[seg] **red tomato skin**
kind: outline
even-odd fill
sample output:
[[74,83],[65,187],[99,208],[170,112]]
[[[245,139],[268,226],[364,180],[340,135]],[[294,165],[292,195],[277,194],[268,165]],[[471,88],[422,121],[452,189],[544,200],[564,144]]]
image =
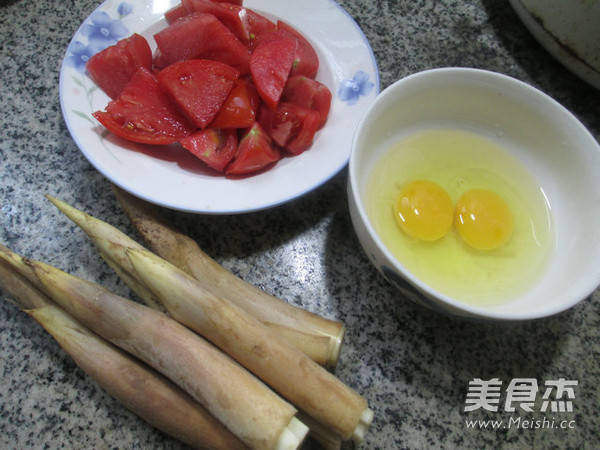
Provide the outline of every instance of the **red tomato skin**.
[[259,44],[253,52],[250,58],[250,72],[255,85],[261,98],[268,108],[272,110],[276,108],[290,73],[294,58],[295,51],[297,44],[295,40],[291,39],[277,39],[279,40],[270,41]]
[[288,79],[281,98],[281,102],[293,103],[317,111],[320,116],[319,129],[323,127],[327,119],[330,110],[332,95],[328,87],[318,81],[302,75],[296,75]]
[[209,126],[216,128],[248,128],[253,124],[256,118],[256,113],[260,100],[257,90],[253,83],[243,78],[240,78],[234,82],[233,87],[221,108]]
[[224,25],[213,14],[199,13],[194,13],[184,16],[154,35],[160,57],[155,57],[155,66],[160,69],[179,61],[194,59],[210,59],[233,66],[242,73],[248,73],[250,52],[244,44]]
[[194,59],[179,62],[171,65],[160,71],[157,77],[160,85],[175,101],[183,113],[199,128],[205,128],[217,114],[239,76],[239,71],[231,66],[215,61],[210,60]]
[[242,6],[243,4],[243,0],[209,0],[215,3],[224,3],[233,5]]
[[166,11],[164,15],[166,20],[168,24],[173,24],[176,20],[181,18],[188,14],[188,12],[185,7],[181,4],[179,4]]
[[117,98],[111,101],[103,111],[94,112],[93,116],[109,130],[116,135],[134,142],[159,145],[170,144],[176,142],[192,133],[196,128],[179,112],[176,106],[160,86],[154,75],[148,69],[140,68],[125,87]]
[[287,23],[279,20],[277,22],[277,30],[284,31],[293,35],[298,41],[298,48],[296,51],[296,55],[290,76],[300,75],[304,75],[310,78],[315,78],[319,69],[319,57],[316,51],[310,42],[296,29]]
[[150,70],[152,66],[152,53],[149,45],[144,37],[136,33],[129,37],[122,39],[114,45],[106,48],[93,56],[87,61],[86,68],[93,81],[112,99],[116,98],[125,86],[131,79],[140,67]]
[[306,150],[311,146],[320,121],[320,117],[319,113],[311,109],[290,103],[280,102],[276,110],[272,111],[267,108],[259,108],[258,117],[258,121],[273,141],[290,153],[294,155],[298,155]]
[[302,46],[301,42],[295,34],[283,29],[276,29],[262,34],[258,36],[255,42],[256,46],[266,42],[282,39],[294,39],[297,43],[297,48],[294,57],[294,61],[289,76],[304,75],[314,79],[318,70],[318,59],[313,51],[308,51]]
[[246,9],[241,6],[226,2],[220,2],[212,0],[182,0],[182,4],[188,14],[197,13],[207,13],[212,14],[224,24],[239,40],[245,44],[249,41],[249,30],[248,17],[246,13]]
[[298,41],[298,46],[293,67],[290,76],[300,75],[304,75],[310,78],[315,78],[319,67],[319,59],[315,49],[305,37],[296,29],[285,22],[279,20],[277,23],[277,29],[292,34]]
[[225,173],[228,175],[245,175],[253,173],[265,168],[277,161],[281,158],[281,153],[279,149],[273,145],[271,140],[267,133],[263,130],[259,123],[255,122],[244,134],[240,140],[238,145],[238,149],[235,158],[226,166]]
[[236,154],[238,145],[238,137],[237,130],[233,129],[224,129],[206,128],[208,129],[198,131],[180,141],[182,146],[193,154],[211,168],[221,173],[223,173],[227,165]]
[[246,9],[246,13],[248,18],[249,40],[248,47],[252,50],[257,46],[261,35],[268,32],[276,30],[277,27],[276,24],[259,13],[250,9]]

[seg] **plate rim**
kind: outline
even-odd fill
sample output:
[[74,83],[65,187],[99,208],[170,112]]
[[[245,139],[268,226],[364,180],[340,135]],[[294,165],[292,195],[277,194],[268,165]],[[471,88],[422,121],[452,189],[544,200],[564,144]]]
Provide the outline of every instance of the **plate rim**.
[[[60,70],[59,81],[59,91],[61,111],[71,137],[79,150],[93,167],[109,181],[135,196],[160,206],[175,210],[197,214],[218,215],[249,213],[273,208],[297,199],[322,186],[342,171],[347,166],[350,156],[350,145],[341,159],[330,167],[326,173],[310,184],[304,185],[276,198],[255,202],[250,208],[243,205],[220,207],[214,204],[206,205],[187,205],[178,201],[167,201],[155,198],[152,193],[145,192],[144,188],[123,182],[121,178],[111,173],[110,168],[95,159],[87,146],[81,141],[82,137],[75,128],[73,124],[72,112],[69,111],[66,90],[71,87],[73,82],[68,80],[68,70],[74,70],[67,60],[72,45],[81,35],[83,29],[94,14],[111,7],[125,3],[114,0],[105,0],[92,11],[82,22],[71,38],[65,52]],[[364,50],[368,56],[368,61],[364,58],[373,77],[369,79],[373,88],[369,94],[369,101],[364,103],[355,120],[355,126],[368,106],[380,92],[380,74],[376,58],[372,48],[365,34],[349,13],[340,5],[333,0],[311,0],[324,8],[333,7],[345,18],[346,22],[345,26],[350,26],[356,34],[355,40]],[[161,19],[147,24],[144,28],[145,31],[159,22],[162,18],[163,12],[154,14]],[[265,10],[255,5],[255,1],[249,0],[247,8]],[[178,1],[170,0],[167,9],[179,3]],[[128,31],[128,35],[137,32],[144,33],[140,30],[133,29]],[[225,176],[215,176],[220,180],[228,180]],[[92,83],[88,76],[85,72],[81,75]],[[288,21],[288,17],[282,16],[282,20]],[[239,180],[229,180],[234,183]],[[338,92],[332,92],[335,96]]]

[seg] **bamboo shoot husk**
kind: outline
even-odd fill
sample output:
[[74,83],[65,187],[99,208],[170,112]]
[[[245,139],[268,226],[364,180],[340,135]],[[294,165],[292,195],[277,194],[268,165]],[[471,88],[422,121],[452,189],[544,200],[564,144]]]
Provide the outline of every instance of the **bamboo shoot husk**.
[[227,270],[201,250],[197,242],[166,224],[165,220],[156,208],[114,186],[114,191],[119,202],[140,235],[152,251],[203,283],[205,287],[216,295],[226,298],[269,326],[291,343],[303,351],[320,364],[330,368],[335,367],[339,357],[346,328],[341,322],[327,319],[290,304],[244,281]]
[[[308,430],[295,416],[296,409],[269,389],[263,383],[218,349],[179,323],[152,309],[120,297],[97,285],[68,274],[41,262],[22,259],[23,264],[31,268],[49,296],[72,317],[110,342],[140,359],[176,383],[209,411],[249,447],[258,449],[297,448]],[[5,252],[0,252],[0,256],[9,263],[15,258],[5,258]]]
[[208,291],[194,278],[148,250],[142,249],[129,249],[128,253],[136,272],[142,281],[161,301],[171,316],[214,343],[264,381],[303,412],[341,436],[343,440],[353,439],[360,443],[372,418],[372,412],[368,407],[367,400],[296,348],[279,338],[266,326],[246,313],[240,308]]
[[[257,314],[259,319],[281,337],[300,349],[319,364],[332,368],[339,357],[339,352],[346,328],[338,322],[329,320],[290,305],[278,299],[262,304],[258,301],[252,301],[253,292],[263,292],[231,274],[205,255],[204,262],[198,261],[191,265],[196,268],[203,264],[221,268],[215,271],[223,275],[222,285],[232,284],[231,290],[237,292],[234,296],[249,315]],[[140,249],[144,247],[116,228],[77,209],[55,198],[46,196],[54,205],[81,228],[94,242],[100,250],[101,255],[139,297],[151,307],[157,307],[152,297],[136,282],[134,270],[125,254],[127,247]],[[209,288],[216,288],[209,277],[200,281]],[[187,240],[187,245],[181,247],[181,252],[186,254],[193,241]],[[234,286],[247,289],[248,300],[244,300],[243,290],[237,290]],[[326,330],[338,333],[336,337],[323,334]],[[196,247],[200,253],[192,256],[200,258],[203,253]],[[317,324],[321,324],[321,330],[316,329]],[[153,234],[160,234],[160,230],[156,230]],[[294,315],[286,316],[292,310]],[[172,252],[177,255],[177,248]],[[183,257],[187,260],[195,259]]]
[[169,435],[195,448],[205,448],[229,450],[248,448],[242,442],[185,392],[165,378],[106,341],[97,337],[82,327],[59,308],[53,305],[26,311],[47,330],[82,369],[112,396],[149,423]]
[[[13,302],[18,305],[21,309],[33,309],[43,307],[51,304],[51,300],[44,294],[13,269],[10,264],[3,259],[0,259],[0,286],[3,291],[11,297]],[[6,251],[6,248],[0,245],[0,251]]]
[[124,406],[153,426],[165,433],[194,448],[207,448],[215,450],[239,450],[247,448],[243,443],[207,411],[180,388],[150,367],[91,332],[76,321],[44,294],[12,269],[5,261],[0,259],[0,286],[14,301],[40,324],[74,360],[78,366],[92,378],[103,389]]
[[[83,229],[99,246],[101,253],[108,255],[120,266],[147,287],[163,304],[171,316],[210,340],[309,415],[326,427],[330,427],[345,440],[352,438],[359,442],[363,439],[365,429],[369,426],[372,413],[365,399],[308,358],[299,350],[283,340],[270,329],[236,305],[206,289],[201,283],[183,271],[137,244],[133,245],[130,238],[109,225],[58,200],[49,198],[57,207]],[[153,258],[159,270],[146,263]],[[134,262],[131,255],[146,255]],[[129,255],[130,263],[125,262],[124,252]],[[184,296],[182,285],[188,290]]]

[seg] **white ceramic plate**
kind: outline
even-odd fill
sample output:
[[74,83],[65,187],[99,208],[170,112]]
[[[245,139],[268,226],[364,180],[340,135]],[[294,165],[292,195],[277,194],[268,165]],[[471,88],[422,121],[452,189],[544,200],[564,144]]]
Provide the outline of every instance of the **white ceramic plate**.
[[301,31],[315,47],[321,62],[317,79],[328,86],[333,95],[331,109],[327,124],[318,132],[310,149],[297,156],[284,158],[268,171],[241,179],[231,179],[219,176],[205,168],[204,164],[178,146],[166,148],[129,143],[108,133],[91,115],[94,111],[104,109],[110,99],[92,81],[85,72],[85,61],[96,52],[122,38],[136,32],[147,38],[153,50],[155,46],[152,36],[167,25],[162,14],[180,1],[176,0],[156,0],[134,1],[107,0],[87,18],[75,34],[67,50],[60,74],[60,95],[62,111],[69,130],[77,145],[93,166],[113,183],[136,196],[159,205],[188,212],[211,214],[228,214],[248,212],[274,207],[303,195],[327,181],[346,165],[349,157],[353,132],[363,113],[379,92],[379,77],[375,58],[368,42],[358,26],[338,4],[331,0],[247,0],[244,5],[268,17],[282,19]]

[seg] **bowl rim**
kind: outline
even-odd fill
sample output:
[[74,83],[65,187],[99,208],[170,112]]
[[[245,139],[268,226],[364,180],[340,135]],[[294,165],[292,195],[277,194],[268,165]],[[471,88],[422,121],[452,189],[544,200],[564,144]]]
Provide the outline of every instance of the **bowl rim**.
[[593,278],[597,281],[589,282],[570,295],[569,299],[559,302],[551,308],[544,308],[540,310],[517,311],[498,310],[497,307],[501,307],[507,303],[487,306],[476,306],[461,302],[431,287],[416,277],[390,253],[375,230],[366,212],[358,182],[357,151],[357,142],[370,117],[392,91],[400,89],[407,83],[412,82],[415,78],[436,77],[440,75],[448,75],[454,79],[458,76],[468,75],[494,81],[495,85],[503,89],[509,86],[531,96],[535,96],[552,107],[571,122],[571,126],[580,134],[591,141],[596,150],[600,155],[600,145],[586,127],[566,108],[546,93],[525,82],[504,74],[485,69],[462,67],[444,67],[424,70],[409,75],[394,82],[383,90],[365,111],[354,132],[348,167],[348,182],[349,194],[354,200],[354,206],[367,232],[377,248],[398,273],[418,292],[442,304],[444,309],[438,308],[434,309],[451,316],[464,317],[489,321],[519,321],[537,319],[554,315],[566,311],[590,296],[600,284],[600,272]]

